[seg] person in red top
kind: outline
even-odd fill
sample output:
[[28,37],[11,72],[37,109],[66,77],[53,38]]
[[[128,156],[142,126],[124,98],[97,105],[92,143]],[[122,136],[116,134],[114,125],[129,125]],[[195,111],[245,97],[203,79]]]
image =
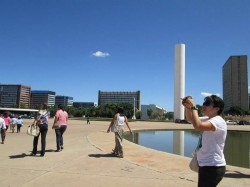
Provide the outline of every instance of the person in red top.
[[4,119],[6,128],[6,132],[7,132],[9,125],[11,121],[11,117],[10,119],[8,112],[6,110],[3,114],[2,118]]
[[[54,123],[57,123],[59,126],[60,127],[55,129],[56,139],[57,148],[56,152],[60,152],[64,147],[63,146],[63,135],[67,128],[68,118],[68,113],[65,111],[64,110],[63,106],[60,104],[59,103],[57,111],[55,116]],[[53,130],[53,125],[52,128]]]

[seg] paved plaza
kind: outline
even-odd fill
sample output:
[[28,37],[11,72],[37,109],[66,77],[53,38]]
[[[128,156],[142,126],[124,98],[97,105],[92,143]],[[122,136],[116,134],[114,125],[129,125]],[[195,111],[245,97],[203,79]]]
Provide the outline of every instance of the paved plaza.
[[[36,156],[29,156],[32,149],[33,137],[26,134],[27,127],[32,121],[26,119],[20,134],[7,132],[5,144],[0,144],[0,187],[61,187],[85,187],[117,187],[129,187],[177,186],[193,187],[197,186],[197,173],[191,171],[188,166],[190,158],[180,156],[146,148],[124,140],[124,158],[113,157],[110,153],[114,145],[114,137],[113,133],[105,133],[110,123],[109,121],[91,121],[91,125],[87,125],[86,121],[80,120],[70,120],[67,130],[64,135],[64,149],[60,152],[55,152],[56,148],[56,139],[54,130],[51,129],[52,119],[49,123],[50,127],[47,136],[47,140],[46,153],[44,157]],[[250,169],[228,166],[226,175],[219,186],[224,187],[233,187],[250,186]],[[133,130],[148,129],[192,129],[192,125],[186,124],[179,124],[164,122],[142,122],[137,121],[129,123]],[[241,130],[250,131],[250,125],[248,126],[228,126],[232,130]],[[38,151],[40,149],[40,137],[39,139]]]

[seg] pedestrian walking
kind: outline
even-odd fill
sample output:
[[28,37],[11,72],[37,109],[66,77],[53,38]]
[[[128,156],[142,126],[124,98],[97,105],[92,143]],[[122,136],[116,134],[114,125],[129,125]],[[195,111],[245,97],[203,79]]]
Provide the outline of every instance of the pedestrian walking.
[[6,128],[6,133],[8,129],[10,124],[11,124],[11,118],[9,116],[9,112],[5,111],[1,117],[4,119]]
[[122,107],[118,107],[117,113],[114,116],[111,122],[107,131],[108,134],[110,131],[114,132],[115,136],[115,147],[113,150],[113,154],[114,154],[119,157],[122,158],[124,157],[124,153],[122,144],[124,133],[124,129],[125,123],[128,128],[132,136],[132,134],[133,134],[131,129],[128,123],[127,117],[126,117],[124,113],[124,109]]
[[57,108],[57,111],[54,120],[54,124],[57,124],[58,127],[57,128],[54,128],[56,126],[54,125],[53,124],[52,129],[55,129],[56,139],[56,145],[57,147],[56,152],[59,152],[63,150],[64,148],[64,142],[63,135],[67,128],[68,118],[68,114],[65,110],[64,112],[64,108],[60,103]]
[[87,124],[90,124],[90,120],[88,116],[87,119]]
[[35,156],[37,153],[37,149],[39,137],[41,134],[41,151],[40,155],[42,158],[45,154],[46,144],[46,137],[48,129],[48,119],[50,114],[48,110],[47,104],[46,103],[42,103],[44,104],[41,104],[40,109],[32,125],[35,125],[39,127],[40,131],[39,135],[38,136],[34,136],[33,143],[33,149],[31,155],[31,156]]
[[4,144],[6,133],[6,129],[5,122],[3,118],[0,118],[0,124],[1,138],[2,141],[1,144]]
[[20,133],[21,128],[23,125],[23,121],[21,117],[19,116],[16,122],[17,124],[17,133]]
[[14,133],[17,122],[17,119],[15,115],[11,117],[10,130],[11,128],[12,133]]

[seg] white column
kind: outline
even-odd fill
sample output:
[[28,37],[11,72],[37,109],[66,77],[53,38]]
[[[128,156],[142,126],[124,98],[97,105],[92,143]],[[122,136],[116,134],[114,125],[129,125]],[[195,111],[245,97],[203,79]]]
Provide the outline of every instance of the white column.
[[[175,72],[174,87],[174,120],[179,119],[184,119],[184,106],[183,108],[181,98],[185,97],[185,45],[183,44],[176,44],[175,47],[175,67],[174,74]],[[174,131],[173,139],[173,153],[181,155],[184,155],[184,131]]]
[[181,97],[182,99],[185,95],[185,53],[185,44],[176,44],[175,47],[175,59],[174,74],[175,72],[174,81],[174,120],[177,119],[184,119],[184,108],[181,103]]
[[184,131],[179,131],[175,130],[174,132],[173,130],[173,153],[176,154],[184,156]]
[[132,119],[136,119],[135,112],[135,97],[134,99],[134,113]]

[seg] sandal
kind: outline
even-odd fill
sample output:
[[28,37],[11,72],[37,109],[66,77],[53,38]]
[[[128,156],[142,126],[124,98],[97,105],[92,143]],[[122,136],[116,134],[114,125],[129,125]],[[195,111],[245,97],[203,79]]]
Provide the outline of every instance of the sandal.
[[112,152],[111,153],[115,155],[118,155],[118,152],[113,149],[112,148]]

